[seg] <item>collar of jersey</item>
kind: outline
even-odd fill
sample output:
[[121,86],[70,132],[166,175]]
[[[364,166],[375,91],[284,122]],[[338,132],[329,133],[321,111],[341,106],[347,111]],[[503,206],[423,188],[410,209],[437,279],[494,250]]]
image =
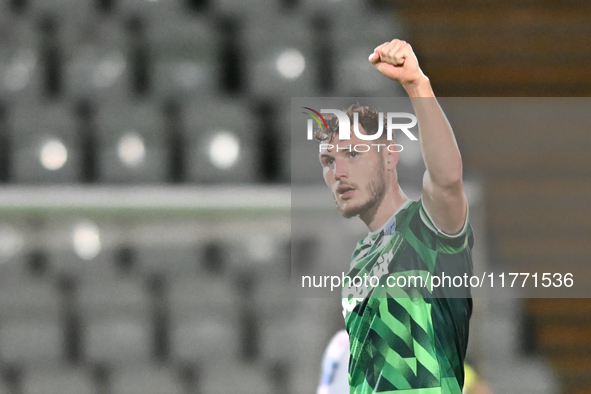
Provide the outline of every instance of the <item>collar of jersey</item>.
[[382,231],[394,220],[395,220],[396,215],[410,204],[413,200],[409,199],[403,203],[387,221],[378,229],[372,232],[369,232],[368,235],[370,237],[376,235]]

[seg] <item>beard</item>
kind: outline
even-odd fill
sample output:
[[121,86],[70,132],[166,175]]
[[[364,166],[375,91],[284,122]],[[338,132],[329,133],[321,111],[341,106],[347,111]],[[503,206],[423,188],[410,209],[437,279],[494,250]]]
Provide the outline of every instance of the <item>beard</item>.
[[[365,201],[355,206],[345,208],[339,204],[336,195],[333,194],[337,208],[343,217],[347,218],[355,217],[379,205],[382,201],[386,191],[385,166],[382,162],[373,174],[366,188],[369,195]],[[351,185],[356,189],[355,185]]]

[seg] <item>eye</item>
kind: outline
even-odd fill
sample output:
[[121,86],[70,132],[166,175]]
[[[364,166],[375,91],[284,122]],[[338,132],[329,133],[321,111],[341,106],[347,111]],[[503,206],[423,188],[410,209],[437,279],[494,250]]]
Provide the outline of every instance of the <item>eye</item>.
[[355,151],[351,151],[350,153],[349,151],[349,156],[352,157],[356,157],[360,154],[359,153]]

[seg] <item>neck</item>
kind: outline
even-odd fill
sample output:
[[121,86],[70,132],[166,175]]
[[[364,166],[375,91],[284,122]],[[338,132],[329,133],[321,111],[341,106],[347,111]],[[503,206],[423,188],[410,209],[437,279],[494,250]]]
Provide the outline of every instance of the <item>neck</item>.
[[404,203],[410,199],[404,194],[404,193],[397,182],[390,187],[389,187],[382,200],[379,204],[360,215],[361,220],[365,223],[369,230],[371,232],[375,231],[385,224]]

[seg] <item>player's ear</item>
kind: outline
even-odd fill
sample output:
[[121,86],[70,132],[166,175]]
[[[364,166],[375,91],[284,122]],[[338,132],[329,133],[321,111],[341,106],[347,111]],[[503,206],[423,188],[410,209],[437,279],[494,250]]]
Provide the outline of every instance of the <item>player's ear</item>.
[[385,155],[386,153],[386,168],[389,170],[395,170],[395,168],[397,164],[399,159],[399,155],[398,151],[400,146],[393,143],[388,143],[386,146]]

